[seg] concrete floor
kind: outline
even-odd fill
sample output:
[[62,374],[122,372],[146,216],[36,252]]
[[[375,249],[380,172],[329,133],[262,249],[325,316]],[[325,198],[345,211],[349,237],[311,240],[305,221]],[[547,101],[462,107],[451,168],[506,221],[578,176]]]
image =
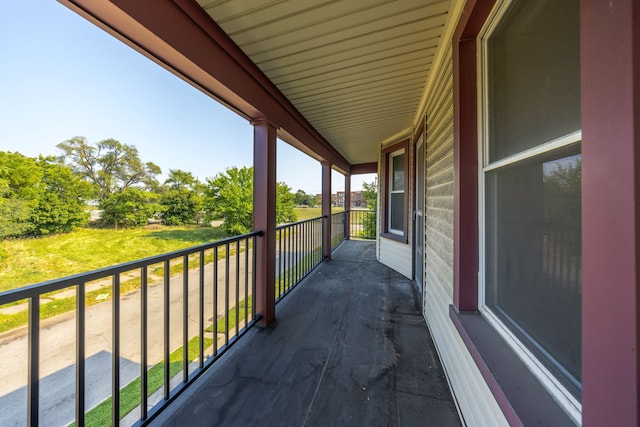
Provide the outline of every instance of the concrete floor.
[[153,421],[152,425],[177,426],[460,426],[460,421],[439,360],[420,309],[415,285],[408,279],[375,261],[375,242],[347,241],[336,251],[332,260],[323,264],[277,306],[277,324],[268,328],[256,328]]

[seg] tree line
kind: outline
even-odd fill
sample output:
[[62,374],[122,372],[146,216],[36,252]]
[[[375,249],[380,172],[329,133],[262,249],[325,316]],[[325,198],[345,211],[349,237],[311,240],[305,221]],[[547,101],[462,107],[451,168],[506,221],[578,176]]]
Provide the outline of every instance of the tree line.
[[[252,231],[253,167],[232,167],[202,182],[187,171],[171,169],[166,180],[161,184],[157,178],[163,172],[155,163],[141,161],[137,148],[109,138],[91,145],[84,137],[77,136],[57,145],[62,153],[59,157],[49,156],[28,157],[16,152],[0,152],[0,238],[40,236],[71,231],[89,224],[88,204],[95,205],[101,212],[99,226],[120,228],[146,225],[151,218],[168,225],[206,225],[215,220],[222,220],[222,229],[230,235],[243,234]],[[285,183],[277,182],[277,221],[281,223],[295,221],[296,217],[294,209],[296,205],[315,205],[315,198],[300,190],[294,194]]]

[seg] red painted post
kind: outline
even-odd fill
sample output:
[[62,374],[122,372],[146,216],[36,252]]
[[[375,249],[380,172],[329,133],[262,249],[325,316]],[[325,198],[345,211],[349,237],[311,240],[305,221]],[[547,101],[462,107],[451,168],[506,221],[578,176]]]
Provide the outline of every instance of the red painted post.
[[345,233],[345,239],[348,240],[350,236],[351,227],[350,226],[351,204],[351,174],[345,174],[345,218],[345,223],[344,227]]
[[254,229],[264,231],[262,237],[258,239],[256,255],[256,280],[257,286],[255,298],[256,312],[263,316],[260,322],[261,326],[267,326],[275,320],[275,262],[276,240],[275,236],[276,220],[276,127],[266,119],[252,121],[254,128],[254,172],[253,207]]
[[582,245],[583,250],[582,361],[582,401],[584,426],[636,426],[640,424],[640,365],[639,361],[640,327],[639,317],[640,301],[638,268],[640,260],[640,105],[640,9],[636,0],[603,1],[581,0],[581,78],[583,179],[582,184]]
[[331,169],[331,164],[323,161],[322,166],[322,216],[325,217],[325,222],[323,241],[323,255],[327,260],[331,260]]
[[476,311],[478,307],[478,258],[479,254],[478,225],[478,178],[477,89],[476,38],[486,19],[495,4],[495,0],[468,0],[453,37],[454,147],[454,288],[453,303],[458,311]]

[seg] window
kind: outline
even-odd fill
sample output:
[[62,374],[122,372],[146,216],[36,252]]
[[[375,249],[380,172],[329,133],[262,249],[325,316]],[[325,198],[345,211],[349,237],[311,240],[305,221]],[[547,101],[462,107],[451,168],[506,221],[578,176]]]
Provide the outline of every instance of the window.
[[384,212],[384,231],[383,236],[406,242],[407,240],[407,219],[408,167],[407,142],[405,141],[388,148],[383,151],[385,170],[385,189]]
[[581,148],[579,33],[579,0],[543,0],[534,2],[503,1],[485,27],[481,48],[482,99],[486,101],[482,111],[482,154],[480,212],[482,223],[480,245],[481,263],[481,311],[519,352],[534,372],[561,400],[579,409],[581,390]]

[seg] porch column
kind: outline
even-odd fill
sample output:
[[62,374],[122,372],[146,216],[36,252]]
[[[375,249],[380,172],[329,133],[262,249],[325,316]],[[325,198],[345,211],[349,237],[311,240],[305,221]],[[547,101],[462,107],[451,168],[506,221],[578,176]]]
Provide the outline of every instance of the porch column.
[[266,119],[260,119],[252,122],[254,129],[254,143],[253,216],[254,230],[261,230],[265,233],[257,240],[256,257],[256,293],[255,298],[256,312],[262,316],[260,323],[264,327],[275,321],[275,257],[276,243],[275,238],[276,216],[276,127]]
[[583,296],[582,317],[582,383],[583,426],[628,426],[640,424],[640,365],[639,361],[640,339],[639,315],[640,305],[639,279],[640,253],[640,75],[640,9],[636,0],[602,1],[582,0],[580,25],[583,158],[582,205]]
[[322,216],[325,217],[324,227],[323,244],[324,257],[329,261],[331,258],[331,164],[327,162],[322,162]]
[[[478,241],[478,186],[477,121],[476,98],[477,94],[476,77],[476,43],[475,34],[466,35],[459,29],[454,37],[453,48],[454,120],[454,275],[453,303],[457,310],[464,312],[472,312],[477,310]],[[460,28],[465,28],[461,18]]]
[[345,174],[345,212],[346,210],[345,217],[345,239],[349,240],[350,228],[351,203],[351,174]]

